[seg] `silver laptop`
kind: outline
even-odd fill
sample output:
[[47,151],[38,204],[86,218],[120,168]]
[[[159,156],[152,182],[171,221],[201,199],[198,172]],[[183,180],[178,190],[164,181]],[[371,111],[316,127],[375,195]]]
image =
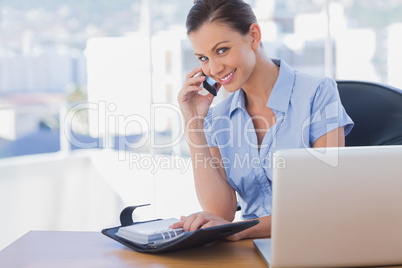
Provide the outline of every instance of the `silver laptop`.
[[296,149],[279,151],[275,154],[273,164],[273,184],[272,239],[254,239],[254,245],[269,267],[332,267],[377,266],[402,264],[402,146],[373,146],[369,147],[328,148],[319,150],[311,149]]

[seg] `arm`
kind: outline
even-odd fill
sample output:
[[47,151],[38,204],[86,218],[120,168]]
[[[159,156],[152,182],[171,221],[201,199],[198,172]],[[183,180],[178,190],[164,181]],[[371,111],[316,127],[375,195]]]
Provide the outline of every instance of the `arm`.
[[327,133],[320,137],[314,142],[312,146],[313,148],[324,147],[344,147],[345,145],[345,138],[344,127],[340,127],[338,128],[333,130]]
[[[211,212],[229,221],[233,221],[237,207],[237,198],[234,190],[227,181],[226,173],[222,164],[222,160],[218,147],[209,148],[205,146],[207,148],[198,148],[190,145],[190,149],[194,176],[195,186],[198,199],[201,206],[204,211]],[[206,145],[205,135],[201,132],[200,138],[192,136],[193,139],[203,140]]]
[[227,238],[227,240],[234,241],[236,241],[249,238],[253,238],[270,237],[271,235],[271,222],[272,216],[270,215],[268,216],[260,217],[259,219],[260,223],[254,226],[243,231],[233,235]]
[[195,184],[198,199],[203,210],[211,212],[227,220],[233,221],[237,205],[236,196],[233,189],[226,180],[226,174],[222,164],[222,159],[218,148],[208,148],[208,146],[204,131],[204,119],[212,102],[213,98],[211,94],[204,96],[197,94],[201,89],[200,85],[206,76],[197,76],[201,72],[201,68],[196,68],[187,74],[185,83],[178,96],[178,100],[185,122],[185,132],[191,155]]

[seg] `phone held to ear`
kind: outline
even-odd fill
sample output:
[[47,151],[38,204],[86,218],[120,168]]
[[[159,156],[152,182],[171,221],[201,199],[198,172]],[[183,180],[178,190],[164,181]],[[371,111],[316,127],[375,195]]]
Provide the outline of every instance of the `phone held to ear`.
[[214,96],[218,95],[217,94],[217,82],[211,78],[207,76],[202,72],[202,75],[206,76],[206,80],[204,81],[203,82],[203,87]]

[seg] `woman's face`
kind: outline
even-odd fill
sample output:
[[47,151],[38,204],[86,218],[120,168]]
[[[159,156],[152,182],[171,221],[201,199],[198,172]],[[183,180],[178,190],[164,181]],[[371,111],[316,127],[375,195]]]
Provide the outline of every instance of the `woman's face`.
[[255,52],[252,48],[252,37],[249,35],[242,35],[226,25],[213,22],[214,23],[206,23],[198,30],[189,34],[189,38],[196,56],[200,63],[204,73],[220,83],[224,88],[230,92],[236,91],[246,83],[250,76],[254,68],[256,60]]

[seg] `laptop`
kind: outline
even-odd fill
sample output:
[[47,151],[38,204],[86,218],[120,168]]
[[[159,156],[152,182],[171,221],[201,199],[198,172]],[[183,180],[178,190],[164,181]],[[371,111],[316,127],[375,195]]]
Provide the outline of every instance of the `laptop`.
[[402,146],[372,146],[370,147],[358,147],[282,150],[275,153],[273,164],[273,197],[271,239],[257,239],[253,241],[255,247],[269,267],[348,267],[393,265],[402,264]]

